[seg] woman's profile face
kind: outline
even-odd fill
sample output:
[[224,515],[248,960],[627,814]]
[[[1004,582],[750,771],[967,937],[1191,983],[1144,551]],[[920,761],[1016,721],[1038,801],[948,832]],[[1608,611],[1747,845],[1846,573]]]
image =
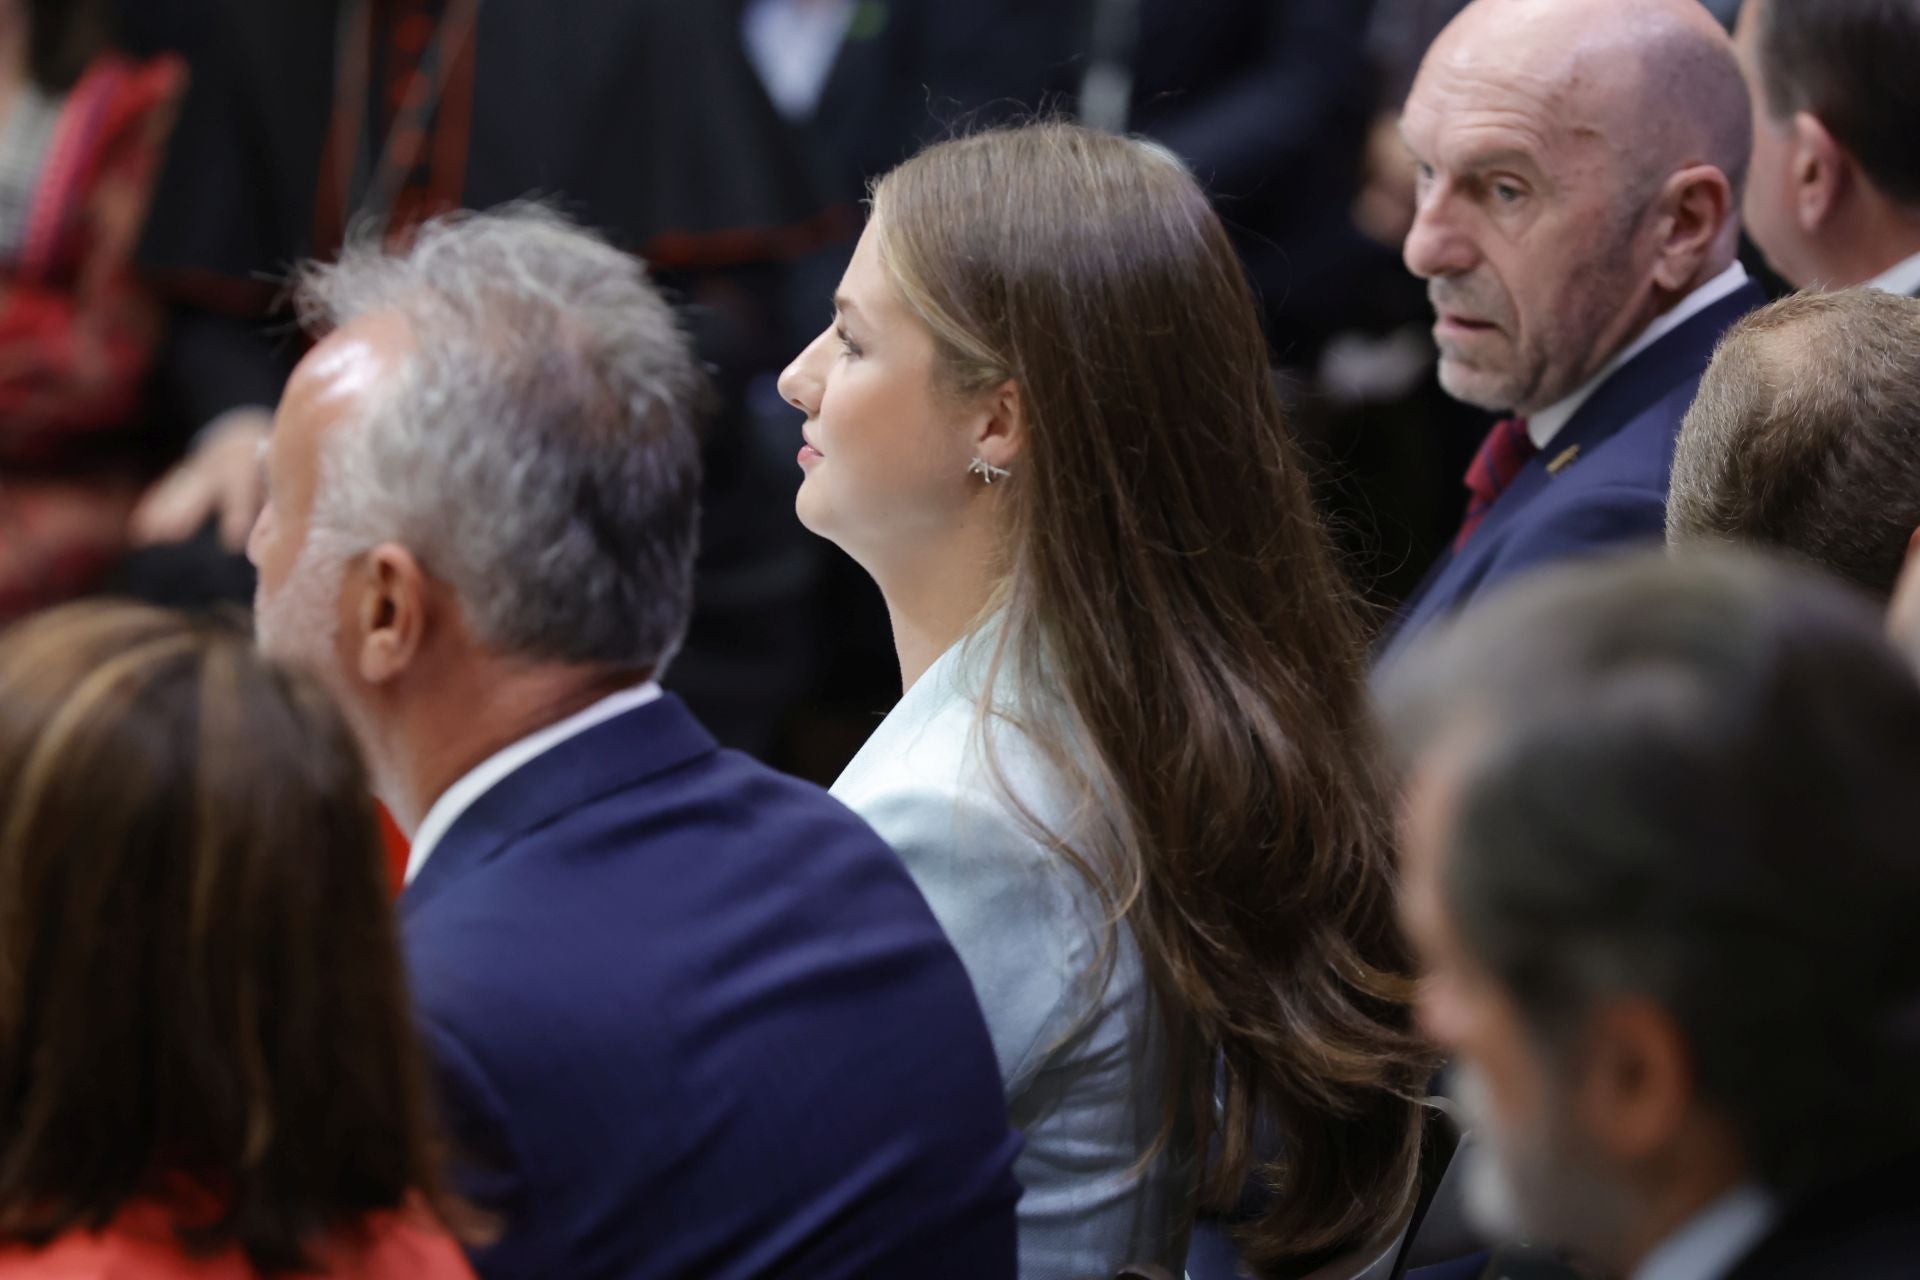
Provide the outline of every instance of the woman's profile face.
[[908,306],[880,259],[871,224],[862,236],[835,298],[835,321],[786,368],[778,383],[782,396],[806,414],[799,464],[804,474],[795,504],[800,521],[810,530],[833,541],[863,563],[910,554],[915,544],[953,528],[977,482],[970,477],[969,425],[982,415],[936,384],[937,351],[933,334]]

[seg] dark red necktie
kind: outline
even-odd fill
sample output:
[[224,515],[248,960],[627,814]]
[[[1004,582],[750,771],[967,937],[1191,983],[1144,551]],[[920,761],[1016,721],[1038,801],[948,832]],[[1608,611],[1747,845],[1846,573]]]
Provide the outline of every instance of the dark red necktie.
[[1489,431],[1467,471],[1465,480],[1470,496],[1467,512],[1453,544],[1456,553],[1463,548],[1491,508],[1527,464],[1539,451],[1529,435],[1526,419],[1514,417],[1501,420]]

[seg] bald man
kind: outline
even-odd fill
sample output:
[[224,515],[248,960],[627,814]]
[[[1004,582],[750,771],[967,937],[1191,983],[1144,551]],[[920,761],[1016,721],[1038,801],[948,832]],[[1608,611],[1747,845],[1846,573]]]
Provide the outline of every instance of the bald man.
[[1408,268],[1429,282],[1442,387],[1454,398],[1502,415],[1467,472],[1467,510],[1456,540],[1403,610],[1385,646],[1388,664],[1427,626],[1518,571],[1639,543],[1658,544],[1664,535],[1667,482],[1677,431],[1720,334],[1763,299],[1736,261],[1740,197],[1752,145],[1748,94],[1728,35],[1697,0],[1475,0],[1441,34],[1422,63],[1403,116],[1402,132],[1417,170],[1417,212],[1403,252]]

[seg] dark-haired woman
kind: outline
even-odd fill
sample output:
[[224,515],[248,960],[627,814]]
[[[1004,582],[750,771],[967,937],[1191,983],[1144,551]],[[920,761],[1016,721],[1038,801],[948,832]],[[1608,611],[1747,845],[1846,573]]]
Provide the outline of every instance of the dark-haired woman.
[[184,82],[184,66],[172,56],[139,62],[111,50],[100,0],[0,0],[0,622],[95,587],[125,549],[127,521],[143,484],[142,392],[162,330],[159,304],[138,278],[133,263],[158,165]]
[[838,293],[836,323],[786,370],[782,392],[807,414],[798,514],[845,550],[879,583],[891,615],[906,695],[833,788],[899,850],[966,961],[993,1034],[1013,1116],[1028,1140],[1020,1165],[1022,1275],[1032,1280],[1110,1273],[1128,1260],[1179,1266],[1195,1204],[1232,1199],[1268,1133],[1282,1140],[1272,1208],[1247,1231],[1248,1258],[1261,1266],[1375,1242],[1398,1229],[1415,1194],[1420,1095],[1432,1062],[1410,1026],[1411,960],[1394,915],[1389,809],[1368,726],[1362,630],[1280,415],[1251,293],[1220,222],[1184,166],[1162,149],[1064,124],[982,134],[931,148],[877,184],[869,225]]
[[243,1280],[297,1274],[365,1280],[470,1280],[472,1272],[439,1220],[458,1211],[438,1195],[435,1158],[368,786],[347,730],[315,687],[261,661],[249,636],[134,605],[67,605],[20,624],[0,639],[0,1280],[58,1276],[62,1280]]

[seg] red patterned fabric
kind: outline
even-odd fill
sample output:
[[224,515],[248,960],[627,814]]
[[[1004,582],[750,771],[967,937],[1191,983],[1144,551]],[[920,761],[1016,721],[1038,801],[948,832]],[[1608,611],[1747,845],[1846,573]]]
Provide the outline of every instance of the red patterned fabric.
[[123,550],[125,521],[139,490],[131,446],[144,384],[161,335],[161,309],[136,276],[133,259],[160,159],[186,79],[183,64],[171,57],[142,63],[112,54],[97,59],[67,97],[42,162],[18,259],[0,266],[0,622],[79,593],[93,585]]
[[[16,1243],[0,1244],[0,1280],[261,1280],[260,1274],[236,1248],[213,1254],[196,1254],[181,1244],[175,1230],[182,1216],[158,1202],[138,1201],[129,1204],[105,1229],[97,1232],[77,1228],[39,1246]],[[321,1270],[305,1274],[312,1280],[472,1280],[473,1273],[458,1245],[421,1210],[370,1214],[360,1230],[344,1233],[316,1247]],[[205,1214],[194,1214],[187,1221],[200,1222]]]
[[[448,60],[444,85],[421,127],[403,123],[410,111],[431,96],[426,56],[448,19],[447,0],[371,0],[366,47],[348,49],[347,93],[336,97],[323,157],[317,199],[314,244],[324,246],[341,244],[348,233],[347,211],[357,150],[368,131],[368,113],[373,112],[373,136],[388,141],[392,154],[369,157],[374,163],[395,162],[401,179],[387,214],[397,244],[421,223],[461,207],[471,138],[477,44],[472,38],[455,38],[439,54]],[[455,24],[466,31],[472,15]]]
[[1506,418],[1497,423],[1484,439],[1465,476],[1465,482],[1470,494],[1468,510],[1452,546],[1456,552],[1465,546],[1488,512],[1522,470],[1540,452],[1528,433],[1528,424],[1524,418]]

